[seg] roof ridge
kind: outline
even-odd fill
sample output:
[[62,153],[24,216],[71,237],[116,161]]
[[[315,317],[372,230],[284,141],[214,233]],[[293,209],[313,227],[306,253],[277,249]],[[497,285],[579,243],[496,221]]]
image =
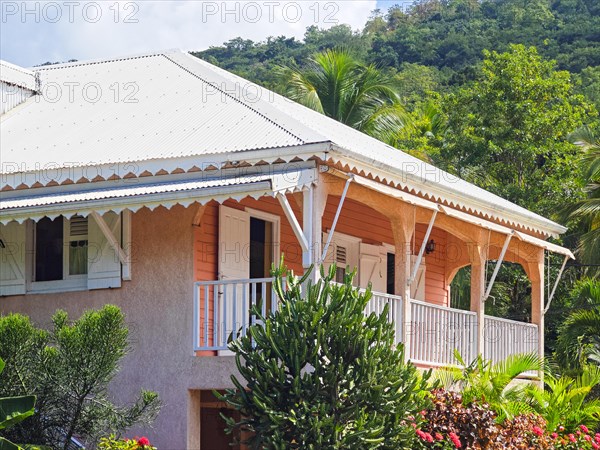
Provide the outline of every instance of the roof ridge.
[[[161,55],[183,70],[202,81],[202,82],[212,86],[224,95],[232,99],[248,109],[252,111],[264,119],[292,136],[297,139],[303,144],[307,143],[304,139],[288,130],[278,123],[261,112],[256,109],[252,107],[235,96],[220,88],[213,83],[207,80],[196,73],[185,67],[181,64],[175,61],[171,58],[165,54]],[[197,58],[199,61],[201,60]]]
[[0,66],[5,66],[8,68],[30,76],[34,76],[34,72],[28,69],[9,62],[4,60],[0,59]]
[[34,72],[37,72],[47,70],[52,70],[83,66],[117,62],[121,61],[154,57],[175,53],[185,53],[182,49],[170,49],[168,50],[144,53],[140,53],[109,58],[101,58],[79,61],[67,62],[63,63],[35,66],[30,69]]

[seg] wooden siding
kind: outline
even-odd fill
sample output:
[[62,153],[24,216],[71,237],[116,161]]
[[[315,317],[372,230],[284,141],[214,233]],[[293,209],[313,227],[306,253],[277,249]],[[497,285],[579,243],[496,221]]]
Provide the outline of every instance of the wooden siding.
[[[392,230],[388,219],[382,214],[366,205],[347,198],[342,209],[336,231],[345,234],[360,238],[364,243],[378,245],[385,243],[393,246]],[[216,280],[218,273],[218,203],[212,202],[207,205],[199,227],[195,228],[194,243],[194,271],[196,280],[201,281]],[[285,264],[297,274],[302,273],[301,249],[292,230],[277,200],[269,197],[265,197],[258,200],[248,198],[239,202],[227,201],[223,205],[238,209],[251,208],[282,217],[280,235],[281,251],[285,256]],[[424,257],[426,266],[425,293],[427,302],[448,306],[448,289],[446,285],[446,252],[447,232],[434,227],[430,239],[434,239],[436,246],[435,252]],[[339,202],[339,197],[329,196],[323,218],[323,231],[330,230]],[[413,253],[417,255],[427,227],[425,224],[416,224],[416,239],[412,242]],[[302,214],[298,203],[290,195],[290,203],[300,223]]]

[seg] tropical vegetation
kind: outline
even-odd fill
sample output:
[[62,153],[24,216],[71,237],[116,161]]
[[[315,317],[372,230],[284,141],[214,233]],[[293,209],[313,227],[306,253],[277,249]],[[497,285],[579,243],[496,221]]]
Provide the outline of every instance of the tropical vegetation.
[[108,394],[108,385],[119,370],[119,363],[129,349],[128,331],[123,314],[117,306],[107,305],[101,309],[88,311],[72,323],[65,311],[57,311],[52,318],[53,328],[50,332],[37,327],[26,316],[15,314],[0,316],[0,356],[6,363],[4,370],[0,375],[0,397],[36,395],[36,413],[7,430],[1,430],[1,435],[15,442],[49,446],[53,448],[70,448],[71,438],[76,436],[87,445],[94,445],[100,437],[110,433],[121,433],[137,423],[151,423],[161,405],[157,393],[142,390],[138,399],[132,406],[114,405]]
[[[21,422],[34,414],[34,410],[36,398],[34,395],[25,395],[27,396],[9,397],[0,398],[0,431],[4,430]],[[13,443],[4,437],[0,436],[0,449],[5,450],[19,450],[21,447]],[[6,363],[0,358],[0,375],[3,371]]]
[[352,286],[352,273],[346,276],[343,284],[332,283],[335,273],[334,265],[313,285],[307,275],[299,279],[281,267],[274,272],[275,280],[273,286],[281,305],[278,311],[263,314],[259,305],[251,310],[256,319],[246,335],[231,334],[228,347],[234,352],[240,377],[232,376],[235,388],[217,396],[241,413],[239,420],[223,416],[237,440],[253,448],[278,448],[441,449],[460,448],[483,449],[535,449],[600,448],[600,434],[594,434],[600,422],[600,400],[593,398],[593,389],[600,385],[600,366],[582,365],[578,375],[555,375],[550,365],[542,362],[536,354],[513,355],[502,361],[491,362],[480,356],[470,363],[456,353],[457,365],[419,375],[416,368],[404,359],[403,344],[396,344],[387,308],[380,314],[363,314],[371,295],[370,289],[362,291]]
[[332,284],[335,274],[335,266],[315,284],[307,281],[308,274],[299,280],[281,266],[275,273],[274,289],[280,301],[280,310],[263,316],[258,306],[251,311],[260,324],[251,326],[246,336],[232,336],[229,347],[235,354],[239,377],[233,375],[232,380],[236,387],[220,397],[241,413],[241,420],[227,419],[229,431],[248,438],[241,440],[252,448],[290,448],[314,449],[371,448],[394,449],[410,448],[416,438],[407,421],[418,414],[427,404],[425,393],[428,383],[428,373],[421,376],[413,365],[405,361],[402,343],[396,346],[393,326],[388,320],[387,313],[364,315],[365,308],[371,297],[370,291],[363,293],[352,287],[352,274],[345,275],[344,284]]

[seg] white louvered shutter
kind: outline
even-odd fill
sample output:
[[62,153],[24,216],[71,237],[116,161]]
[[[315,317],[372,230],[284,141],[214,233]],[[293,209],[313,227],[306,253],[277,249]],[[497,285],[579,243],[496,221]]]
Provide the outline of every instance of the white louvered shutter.
[[[105,237],[92,215],[88,219],[88,289],[116,288],[121,287],[121,264],[118,255],[114,250]],[[121,216],[113,212],[107,212],[103,217],[108,226],[119,243],[121,242]]]
[[26,289],[25,270],[26,265],[25,258],[26,225],[12,222],[6,225],[0,225],[0,296],[16,295],[25,294]]
[[385,293],[387,289],[387,254],[384,248],[380,246],[360,243],[360,258],[359,271],[360,287],[366,288],[370,282],[372,285],[372,291]]

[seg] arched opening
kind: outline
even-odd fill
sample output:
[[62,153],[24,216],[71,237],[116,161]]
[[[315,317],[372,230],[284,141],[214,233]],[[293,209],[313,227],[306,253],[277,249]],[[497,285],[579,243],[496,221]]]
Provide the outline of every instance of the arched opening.
[[[505,318],[523,322],[531,322],[531,283],[523,267],[517,263],[503,261],[485,306],[485,314],[491,316]],[[469,265],[459,269],[450,284],[450,307],[469,311],[471,302],[471,267]],[[487,264],[486,287],[488,284],[496,261],[490,260]]]

